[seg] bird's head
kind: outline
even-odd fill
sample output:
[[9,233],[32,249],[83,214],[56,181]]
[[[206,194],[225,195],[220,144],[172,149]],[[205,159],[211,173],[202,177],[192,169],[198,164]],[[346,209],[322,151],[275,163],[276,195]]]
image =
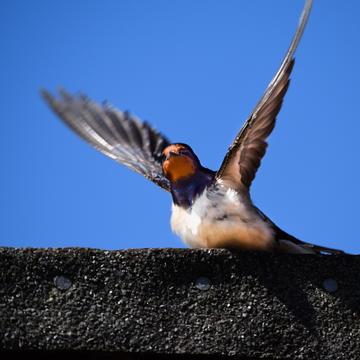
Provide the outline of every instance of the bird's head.
[[162,166],[164,175],[169,179],[171,183],[176,183],[180,181],[188,179],[195,175],[201,166],[199,160],[189,145],[178,143],[176,144],[172,144],[166,147],[163,151],[163,159]]

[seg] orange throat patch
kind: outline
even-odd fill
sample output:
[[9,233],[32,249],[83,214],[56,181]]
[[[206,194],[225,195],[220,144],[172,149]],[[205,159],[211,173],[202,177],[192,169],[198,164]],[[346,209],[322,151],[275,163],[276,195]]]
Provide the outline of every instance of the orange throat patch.
[[166,177],[172,182],[176,182],[190,177],[196,173],[196,167],[193,160],[186,156],[174,156],[163,162],[163,170]]

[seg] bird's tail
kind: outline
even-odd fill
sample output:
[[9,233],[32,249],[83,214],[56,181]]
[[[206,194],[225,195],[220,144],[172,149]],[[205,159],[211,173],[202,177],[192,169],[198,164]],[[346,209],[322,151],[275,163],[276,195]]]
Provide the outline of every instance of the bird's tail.
[[321,246],[305,242],[300,240],[284,231],[280,228],[258,208],[255,208],[260,216],[267,222],[271,225],[275,232],[275,236],[277,240],[278,245],[275,251],[286,253],[309,254],[328,254],[337,255],[346,254],[344,251],[336,249]]
[[313,244],[307,243],[303,243],[301,246],[306,249],[308,249],[314,251],[314,253],[319,254],[328,254],[337,255],[346,254],[344,251],[336,249],[325,247]]
[[309,243],[304,242],[298,239],[282,230],[278,228],[277,231],[277,235],[279,246],[279,252],[287,252],[308,254],[312,254],[337,255],[346,254],[344,251],[327,247],[317,245]]

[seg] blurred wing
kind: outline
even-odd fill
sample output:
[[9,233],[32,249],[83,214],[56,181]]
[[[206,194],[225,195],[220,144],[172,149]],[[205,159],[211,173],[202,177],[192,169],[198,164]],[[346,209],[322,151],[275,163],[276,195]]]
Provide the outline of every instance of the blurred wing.
[[106,104],[100,105],[90,100],[84,95],[72,96],[63,90],[59,90],[60,98],[55,98],[46,91],[42,91],[42,96],[55,113],[73,130],[81,137],[102,153],[148,178],[165,190],[170,191],[170,186],[169,181],[163,176],[162,171],[161,157],[163,149],[169,145],[169,141],[162,135],[152,128],[149,124],[116,109]]
[[278,114],[289,85],[289,79],[294,63],[294,54],[303,33],[311,8],[312,0],[307,0],[304,7],[299,23],[298,27],[284,59],[277,73],[268,86],[264,94],[247,120],[238,134],[228,151],[219,170],[216,175],[216,179],[220,179],[230,186],[238,190],[248,191],[251,184],[260,165],[262,158],[266,152],[267,144],[266,140],[274,128],[277,114]]

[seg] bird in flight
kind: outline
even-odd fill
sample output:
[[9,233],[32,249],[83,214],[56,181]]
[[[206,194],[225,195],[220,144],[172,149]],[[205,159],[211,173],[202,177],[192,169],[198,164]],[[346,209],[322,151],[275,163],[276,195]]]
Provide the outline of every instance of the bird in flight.
[[273,129],[285,95],[289,86],[290,76],[294,63],[294,54],[303,33],[312,5],[312,0],[306,0],[298,26],[289,48],[281,65],[268,87],[230,146],[219,169],[214,171],[204,167],[190,146],[183,143],[172,143],[164,136],[149,125],[126,112],[121,111],[107,104],[100,105],[81,94],[73,96],[64,90],[59,90],[59,96],[55,97],[45,90],[42,91],[43,98],[57,115],[77,134],[101,152],[120,163],[141,174],[171,194],[173,202],[172,206],[171,225],[173,231],[190,247],[205,248],[236,248],[249,250],[306,254],[327,253],[338,254],[342,251],[306,243],[283,231],[252,203],[249,190],[267,148],[267,139]]

